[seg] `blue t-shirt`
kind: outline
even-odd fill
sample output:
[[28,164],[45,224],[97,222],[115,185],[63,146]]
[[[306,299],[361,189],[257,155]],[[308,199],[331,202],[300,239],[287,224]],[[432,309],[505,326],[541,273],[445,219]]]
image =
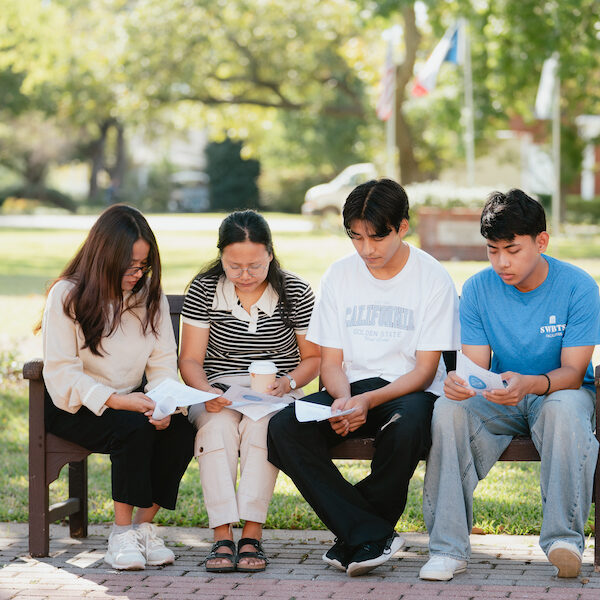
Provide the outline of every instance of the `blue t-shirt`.
[[[491,371],[498,373],[509,371],[531,375],[546,373],[561,366],[561,351],[563,347],[592,346],[600,343],[600,298],[597,283],[580,268],[542,254],[550,267],[545,281],[535,289],[528,292],[521,292],[516,287],[507,284],[489,267],[468,279],[463,288],[460,303],[461,338],[464,345],[488,345],[493,349]],[[590,362],[584,378],[584,386],[594,390],[593,368]]]

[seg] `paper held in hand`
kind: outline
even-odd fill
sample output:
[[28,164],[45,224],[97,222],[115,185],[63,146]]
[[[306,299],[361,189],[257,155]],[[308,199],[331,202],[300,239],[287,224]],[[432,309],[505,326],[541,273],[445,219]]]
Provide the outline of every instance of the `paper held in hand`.
[[180,407],[184,407],[205,402],[218,397],[219,395],[201,391],[171,379],[166,379],[153,389],[145,394],[155,402],[155,407],[152,416],[153,420],[160,420],[173,413]]
[[295,405],[295,411],[296,417],[299,422],[322,421],[334,417],[347,415],[353,413],[356,408],[352,408],[343,411],[335,410],[333,412],[330,406],[321,405],[306,401],[296,400]]
[[478,392],[485,391],[489,391],[497,389],[504,389],[505,385],[500,375],[487,370],[479,366],[461,352],[457,352],[456,375],[464,380],[468,388]]
[[278,405],[283,403],[287,406],[288,402],[282,401],[282,398],[259,392],[253,390],[245,387],[234,384],[229,387],[223,395],[223,397],[231,401],[233,403],[228,407],[236,409],[243,406],[251,404],[270,405]]
[[227,391],[222,396],[233,403],[226,407],[246,415],[255,421],[271,413],[286,407],[289,402],[281,398],[249,389],[238,385],[231,385]]

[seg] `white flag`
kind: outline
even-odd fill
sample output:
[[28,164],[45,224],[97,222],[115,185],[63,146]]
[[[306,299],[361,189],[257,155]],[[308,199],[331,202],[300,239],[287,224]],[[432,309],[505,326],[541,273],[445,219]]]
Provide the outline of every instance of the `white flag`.
[[552,57],[544,61],[535,103],[535,107],[534,112],[537,119],[550,119],[552,116],[553,98],[557,79],[558,59],[556,52]]
[[394,109],[396,83],[395,79],[396,75],[396,69],[393,54],[393,43],[390,38],[388,45],[382,76],[381,89],[381,93],[377,104],[376,111],[377,117],[383,121],[387,121],[391,116]]

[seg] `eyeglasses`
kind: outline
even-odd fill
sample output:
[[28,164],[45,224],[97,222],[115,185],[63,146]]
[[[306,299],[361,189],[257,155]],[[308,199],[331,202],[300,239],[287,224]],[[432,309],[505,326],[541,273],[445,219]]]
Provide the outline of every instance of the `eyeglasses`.
[[257,277],[268,267],[268,263],[266,264],[254,265],[243,268],[230,266],[223,264],[223,267],[226,271],[228,276],[233,279],[240,278],[245,270],[250,277]]
[[139,271],[143,277],[145,275],[151,270],[151,266],[138,266],[136,267],[131,267],[127,269],[124,273],[125,276],[134,276],[138,274]]

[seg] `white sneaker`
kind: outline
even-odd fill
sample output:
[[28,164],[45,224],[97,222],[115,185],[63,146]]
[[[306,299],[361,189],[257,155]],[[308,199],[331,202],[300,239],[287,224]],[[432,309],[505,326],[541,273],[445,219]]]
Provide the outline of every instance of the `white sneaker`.
[[142,548],[137,533],[132,528],[122,533],[118,534],[114,533],[110,534],[108,540],[108,548],[104,560],[114,568],[122,570],[139,570],[145,568],[146,561],[142,553]]
[[174,553],[166,547],[163,540],[156,533],[157,527],[150,523],[142,523],[137,527],[136,531],[142,547],[142,551],[146,558],[146,564],[150,566],[157,566],[174,563],[175,558]]
[[556,541],[550,547],[548,553],[548,559],[558,570],[558,577],[565,578],[573,578],[578,576],[581,568],[582,560],[582,555],[577,546],[565,541]]
[[466,571],[467,561],[439,555],[433,555],[421,569],[419,575],[420,578],[425,580],[444,581],[451,580],[455,574],[461,573]]

